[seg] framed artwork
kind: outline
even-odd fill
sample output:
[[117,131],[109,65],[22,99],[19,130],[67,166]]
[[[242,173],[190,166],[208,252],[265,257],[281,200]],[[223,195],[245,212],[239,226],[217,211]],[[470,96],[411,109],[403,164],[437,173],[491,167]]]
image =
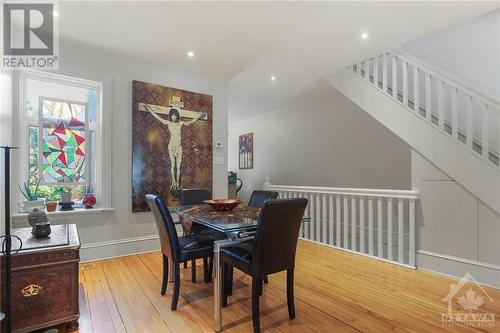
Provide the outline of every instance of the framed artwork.
[[239,169],[253,169],[253,133],[248,133],[239,136]]
[[145,199],[145,194],[152,193],[161,195],[168,205],[176,206],[180,204],[180,192],[182,188],[212,188],[212,96],[133,80],[132,88],[132,212],[150,211]]

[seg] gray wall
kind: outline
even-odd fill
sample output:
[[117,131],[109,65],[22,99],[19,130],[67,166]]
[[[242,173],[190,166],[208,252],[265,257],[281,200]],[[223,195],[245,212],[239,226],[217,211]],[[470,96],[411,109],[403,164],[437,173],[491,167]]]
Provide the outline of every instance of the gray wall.
[[[286,106],[258,116],[231,123],[229,127],[229,141],[228,146],[229,170],[236,171],[244,183],[240,198],[247,200],[252,190],[262,188],[265,175],[269,175],[273,184],[282,185],[296,185],[375,188],[410,189],[410,147],[325,81],[321,80],[315,83]],[[238,170],[238,136],[249,132],[254,132],[254,170]]]
[[402,48],[416,57],[462,80],[473,87],[500,100],[500,10],[496,10],[489,13],[442,31],[406,44]]

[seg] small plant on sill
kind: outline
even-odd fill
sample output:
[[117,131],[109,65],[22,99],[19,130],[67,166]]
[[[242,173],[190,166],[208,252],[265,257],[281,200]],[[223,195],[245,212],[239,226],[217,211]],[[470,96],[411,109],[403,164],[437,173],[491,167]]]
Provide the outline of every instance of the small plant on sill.
[[25,212],[31,212],[35,208],[44,208],[44,199],[39,198],[39,185],[40,181],[38,181],[34,189],[31,188],[28,183],[24,183],[22,188],[20,188],[20,191],[26,200],[22,200],[21,207]]
[[28,201],[37,201],[38,199],[38,193],[39,185],[40,181],[38,181],[36,185],[34,190],[31,190],[31,189],[28,183],[25,182],[23,185],[24,189],[24,191],[21,187],[20,190],[23,195],[26,199]]

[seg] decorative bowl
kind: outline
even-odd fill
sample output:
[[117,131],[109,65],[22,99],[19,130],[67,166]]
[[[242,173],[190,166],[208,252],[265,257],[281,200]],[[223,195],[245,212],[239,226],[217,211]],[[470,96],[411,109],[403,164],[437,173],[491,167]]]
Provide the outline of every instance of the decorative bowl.
[[205,200],[204,203],[208,204],[214,211],[221,212],[225,212],[233,210],[235,207],[239,205],[243,201],[236,199],[216,199],[212,200]]

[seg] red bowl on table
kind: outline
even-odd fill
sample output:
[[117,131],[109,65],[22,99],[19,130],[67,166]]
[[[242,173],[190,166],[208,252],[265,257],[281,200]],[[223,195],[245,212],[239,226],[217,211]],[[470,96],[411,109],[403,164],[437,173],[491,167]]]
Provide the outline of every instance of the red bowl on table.
[[225,212],[233,210],[235,207],[239,205],[243,201],[236,199],[216,199],[212,200],[205,200],[204,203],[208,204],[214,211],[221,212]]

